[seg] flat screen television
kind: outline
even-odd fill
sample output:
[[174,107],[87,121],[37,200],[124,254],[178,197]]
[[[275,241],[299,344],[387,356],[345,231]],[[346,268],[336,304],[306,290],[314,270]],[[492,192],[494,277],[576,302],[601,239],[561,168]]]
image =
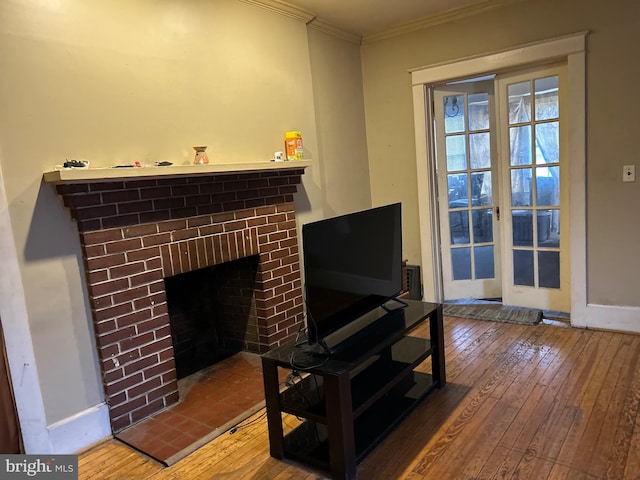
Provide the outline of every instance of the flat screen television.
[[313,222],[303,225],[302,231],[308,337],[308,343],[324,345],[325,338],[334,333],[395,297],[402,291],[402,243],[401,204],[397,203]]

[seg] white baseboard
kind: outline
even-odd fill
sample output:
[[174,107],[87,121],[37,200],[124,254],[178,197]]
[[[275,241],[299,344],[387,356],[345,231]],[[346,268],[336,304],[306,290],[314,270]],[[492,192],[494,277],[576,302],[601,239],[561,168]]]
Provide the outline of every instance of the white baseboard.
[[107,405],[103,403],[48,426],[49,440],[51,451],[50,453],[61,454],[73,454],[112,435]]
[[[640,333],[640,307],[610,306],[606,305],[588,304],[580,314],[576,316],[576,322],[571,321],[575,326],[589,328],[624,332],[635,333]],[[572,319],[574,316],[572,311]]]

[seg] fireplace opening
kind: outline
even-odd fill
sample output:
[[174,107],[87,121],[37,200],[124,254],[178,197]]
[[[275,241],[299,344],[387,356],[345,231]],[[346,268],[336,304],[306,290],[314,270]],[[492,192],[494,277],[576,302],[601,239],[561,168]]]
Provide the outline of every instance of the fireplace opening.
[[208,367],[241,351],[255,351],[252,347],[257,341],[257,330],[255,297],[258,267],[258,254],[248,257],[164,278],[171,333],[173,343],[177,377],[181,379]]

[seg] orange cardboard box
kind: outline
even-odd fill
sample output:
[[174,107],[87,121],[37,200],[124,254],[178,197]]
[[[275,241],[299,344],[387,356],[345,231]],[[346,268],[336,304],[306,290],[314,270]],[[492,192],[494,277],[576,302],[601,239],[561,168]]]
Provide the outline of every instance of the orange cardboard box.
[[303,160],[303,151],[302,132],[298,131],[291,131],[285,133],[285,144],[286,160]]

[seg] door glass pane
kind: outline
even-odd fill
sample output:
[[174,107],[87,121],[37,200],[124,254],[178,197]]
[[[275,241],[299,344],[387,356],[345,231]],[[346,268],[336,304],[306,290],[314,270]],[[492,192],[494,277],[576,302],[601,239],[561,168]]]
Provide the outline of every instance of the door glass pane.
[[530,121],[531,117],[531,88],[529,80],[524,82],[508,85],[508,90],[509,124],[512,124]]
[[493,242],[492,217],[492,209],[482,209],[480,210],[473,210],[472,215],[474,239],[475,243]]
[[552,216],[551,211],[547,210],[537,210],[537,223],[538,243],[539,245],[549,240],[551,233],[551,224]]
[[445,146],[446,150],[447,168],[448,171],[454,171],[465,170],[467,167],[465,135],[455,135],[446,137],[446,142]]
[[448,96],[444,97],[444,107],[445,133],[461,132],[465,130],[465,121],[464,96]]
[[560,288],[560,252],[546,251],[540,251],[538,254],[539,287],[552,288]]
[[511,171],[511,188],[512,206],[532,206],[531,177],[531,169],[527,168],[523,169],[515,169]]
[[533,210],[512,210],[513,246],[533,246]]
[[514,279],[514,285],[534,286],[534,262],[533,251],[513,250],[513,257]]
[[538,246],[547,247],[559,248],[560,246],[559,224],[560,210],[537,210],[537,217],[538,239]]
[[494,246],[482,246],[480,247],[475,247],[474,250],[475,276],[476,279],[486,279],[495,277],[494,266]]
[[535,128],[536,138],[536,164],[555,163],[559,162],[559,122],[550,122],[546,123],[536,124]]
[[460,211],[449,212],[450,232],[451,244],[455,245],[464,244],[470,244],[469,221],[469,210],[462,210]]
[[559,206],[559,167],[536,167],[536,202],[538,206]]
[[468,97],[469,121],[469,130],[475,130],[488,129],[490,128],[489,121],[489,112],[488,93],[480,93],[478,94],[470,94]]
[[468,191],[468,174],[465,173],[461,174],[451,174],[447,175],[449,208],[461,208],[469,206]]
[[472,278],[471,271],[471,258],[469,246],[464,248],[456,248],[451,250],[453,278],[455,280],[468,280]]
[[491,164],[490,134],[488,133],[478,133],[469,135],[470,152],[470,163],[472,169],[486,168],[490,168]]
[[529,124],[524,126],[516,127],[509,127],[510,143],[510,166],[527,165],[532,165],[531,128]]
[[492,195],[491,174],[490,170],[485,172],[478,172],[470,174],[472,183],[471,187],[472,195],[472,206],[483,206],[492,205]]
[[534,83],[535,97],[535,121],[557,118],[559,118],[558,76],[536,79]]

